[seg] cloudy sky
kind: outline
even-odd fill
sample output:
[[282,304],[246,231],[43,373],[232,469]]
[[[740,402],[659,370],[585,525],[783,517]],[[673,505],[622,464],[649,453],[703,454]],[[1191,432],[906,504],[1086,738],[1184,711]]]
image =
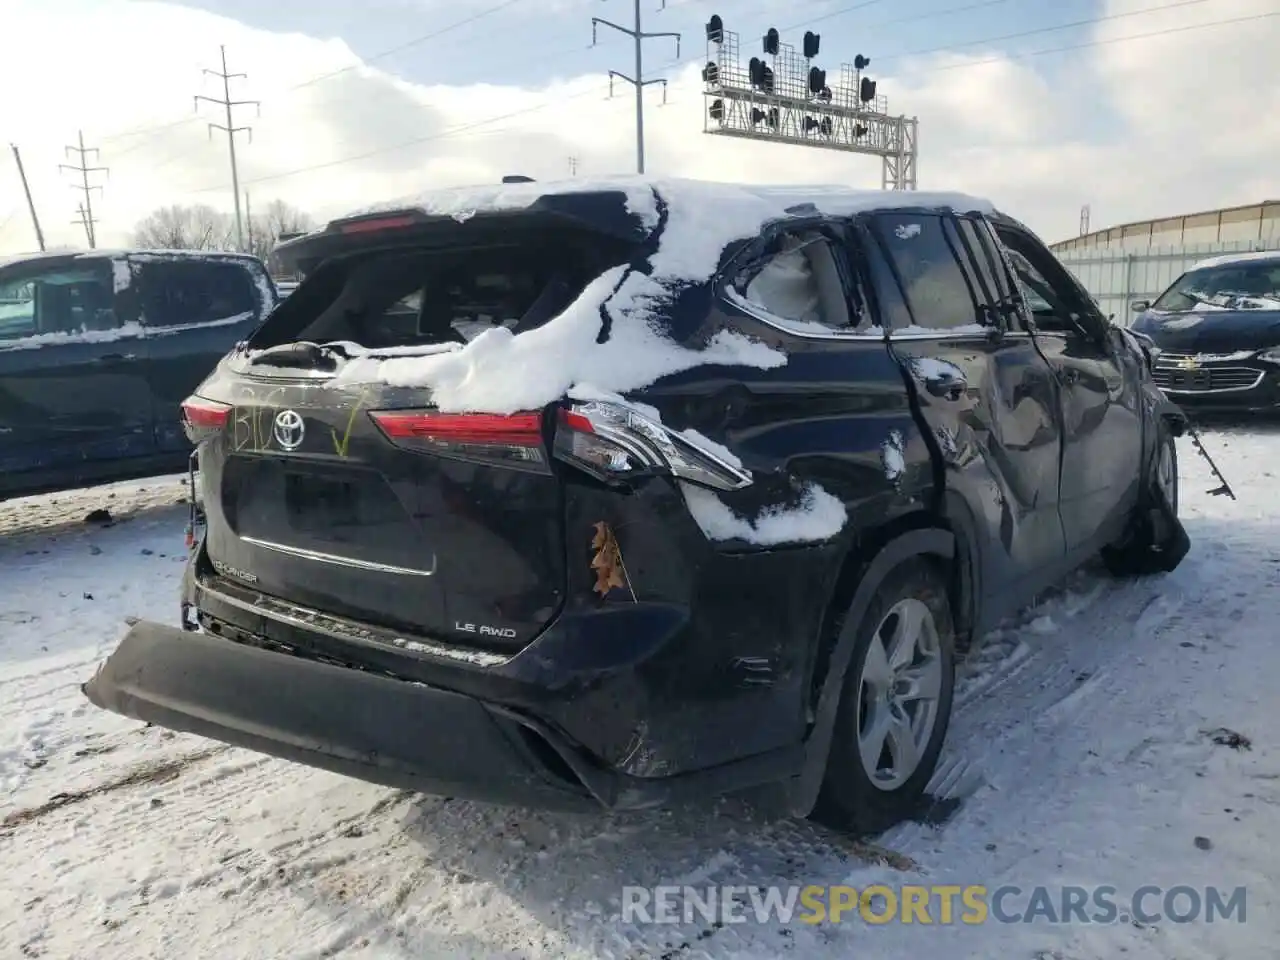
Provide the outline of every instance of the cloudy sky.
[[[572,157],[580,177],[634,170],[634,104],[623,85],[608,99],[607,70],[633,71],[629,39],[605,30],[591,47],[591,16],[630,23],[631,0],[189,0],[185,3],[132,0],[0,0],[7,38],[0,64],[0,135],[19,146],[49,245],[83,245],[71,177],[57,168],[80,129],[111,172],[93,198],[100,244],[124,244],[135,222],[159,205],[199,202],[232,209],[226,135],[208,133],[207,120],[226,121],[206,103],[197,115],[192,95],[221,96],[221,82],[203,75],[226,44],[235,98],[262,102],[236,111],[236,123],[253,126],[253,139],[238,140],[242,184],[255,206],[279,197],[323,217],[434,186],[494,182],[507,172],[549,179],[568,176]],[[985,194],[1052,241],[1076,234],[1082,204],[1091,205],[1093,226],[1280,197],[1280,6],[1273,0],[833,0],[667,0],[640,0],[647,30],[683,33],[679,59],[671,39],[647,42],[645,74],[669,79],[668,102],[652,87],[646,117],[649,172],[711,179],[880,186],[877,158],[704,136],[700,68],[705,61],[705,20],[718,12],[750,57],[770,25],[798,46],[806,28],[821,34],[821,62],[835,75],[840,62],[865,54],[891,110],[920,118],[919,187]],[[7,154],[0,161],[0,253],[34,249],[35,241],[15,165]]]

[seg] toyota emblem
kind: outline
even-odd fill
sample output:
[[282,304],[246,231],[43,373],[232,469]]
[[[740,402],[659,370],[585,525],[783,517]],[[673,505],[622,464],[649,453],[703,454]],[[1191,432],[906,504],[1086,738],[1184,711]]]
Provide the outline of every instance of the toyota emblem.
[[280,447],[286,451],[293,451],[298,449],[302,444],[305,434],[305,425],[302,416],[293,410],[284,410],[277,414],[274,421],[273,434]]

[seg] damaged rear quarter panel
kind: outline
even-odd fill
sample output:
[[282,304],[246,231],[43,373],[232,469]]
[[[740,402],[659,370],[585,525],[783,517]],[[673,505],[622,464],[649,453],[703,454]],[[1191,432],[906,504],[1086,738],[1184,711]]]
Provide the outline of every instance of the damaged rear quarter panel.
[[[692,429],[729,448],[755,476],[746,490],[714,494],[738,516],[753,520],[765,509],[796,500],[796,487],[813,482],[845,504],[848,522],[828,540],[764,547],[741,541],[711,541],[696,524],[674,482],[656,477],[624,496],[590,484],[571,484],[566,498],[570,604],[600,604],[591,591],[590,546],[594,523],[604,520],[614,528],[637,600],[670,602],[690,610],[689,624],[672,648],[651,654],[638,668],[633,688],[619,690],[609,681],[581,694],[595,700],[589,714],[600,719],[591,730],[566,730],[607,761],[637,775],[670,774],[717,764],[801,742],[808,722],[808,679],[842,564],[858,538],[902,515],[926,509],[932,501],[934,472],[928,447],[914,421],[902,373],[881,338],[815,339],[794,337],[744,316],[712,313],[701,337],[728,326],[788,354],[788,364],[772,370],[705,367],[664,378],[633,397],[658,409],[665,424],[676,430]],[[630,592],[615,589],[603,603],[632,603]]]

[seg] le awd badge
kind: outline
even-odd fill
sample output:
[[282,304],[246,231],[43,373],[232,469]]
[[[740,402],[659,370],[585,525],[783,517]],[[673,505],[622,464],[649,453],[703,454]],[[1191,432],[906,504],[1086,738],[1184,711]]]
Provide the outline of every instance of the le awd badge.
[[593,589],[603,597],[616,588],[625,588],[630,592],[633,603],[636,599],[635,593],[630,583],[616,537],[610,525],[602,521],[594,524],[594,535],[591,542],[594,553],[590,566],[596,575],[596,582]]

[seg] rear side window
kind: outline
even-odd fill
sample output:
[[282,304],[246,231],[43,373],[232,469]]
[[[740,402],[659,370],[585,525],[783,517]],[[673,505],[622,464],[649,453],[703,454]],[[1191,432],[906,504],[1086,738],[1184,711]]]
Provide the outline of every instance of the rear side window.
[[468,342],[484,331],[500,327],[519,333],[542,325],[568,308],[594,279],[626,258],[617,252],[579,247],[547,235],[540,239],[475,247],[407,248],[374,250],[325,261],[283,302],[254,340],[254,347],[267,347],[291,341],[352,342],[371,350]]
[[982,320],[975,299],[979,292],[974,285],[976,277],[967,274],[956,256],[965,256],[954,231],[948,234],[943,217],[936,214],[892,213],[876,215],[873,219],[875,229],[899,280],[917,330],[975,332],[982,330]]
[[847,245],[819,229],[785,230],[769,240],[764,252],[741,267],[731,285],[737,296],[768,314],[782,326],[801,332],[862,332],[871,328],[873,318],[851,267]]
[[133,263],[134,282],[143,323],[152,328],[185,327],[247,319],[259,310],[257,288],[248,269],[235,262],[193,260],[147,260]]

